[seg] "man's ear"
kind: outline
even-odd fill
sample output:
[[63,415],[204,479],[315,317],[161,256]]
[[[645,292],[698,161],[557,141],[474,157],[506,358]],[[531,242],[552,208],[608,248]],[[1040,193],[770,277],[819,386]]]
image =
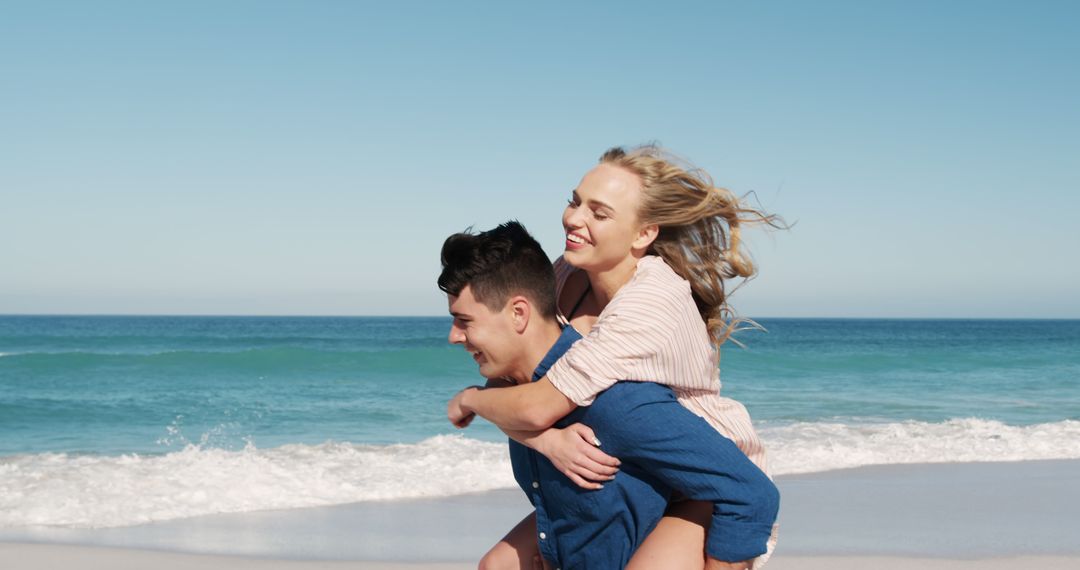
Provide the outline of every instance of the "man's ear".
[[515,332],[520,333],[524,332],[528,326],[531,315],[531,304],[528,299],[520,295],[511,298],[508,303],[511,313],[511,317]]
[[643,252],[648,249],[658,236],[659,230],[659,226],[656,224],[648,224],[640,228],[637,236],[632,243],[632,249],[634,250]]

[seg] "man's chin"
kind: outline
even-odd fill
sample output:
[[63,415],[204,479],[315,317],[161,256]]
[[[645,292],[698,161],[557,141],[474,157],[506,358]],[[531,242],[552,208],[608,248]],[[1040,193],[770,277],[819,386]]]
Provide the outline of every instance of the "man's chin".
[[502,380],[506,375],[506,373],[487,363],[479,364],[478,371],[481,376],[489,380]]

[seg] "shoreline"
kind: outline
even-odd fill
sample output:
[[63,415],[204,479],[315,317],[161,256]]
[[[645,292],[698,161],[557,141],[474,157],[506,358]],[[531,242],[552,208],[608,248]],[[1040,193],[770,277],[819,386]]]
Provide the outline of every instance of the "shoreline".
[[[985,564],[1035,564],[1038,568],[1080,567],[1080,546],[1071,538],[1076,528],[1075,512],[1080,511],[1080,492],[1073,483],[1080,478],[1080,460],[1048,460],[1019,462],[883,465],[777,477],[782,494],[780,543],[769,568],[897,568],[917,561],[918,567],[937,568],[997,567]],[[328,507],[203,516],[128,527],[102,529],[18,528],[0,529],[0,568],[88,567],[140,567],[177,568],[301,568],[444,569],[471,568],[487,548],[531,509],[521,493],[515,489],[425,500],[360,503]]]

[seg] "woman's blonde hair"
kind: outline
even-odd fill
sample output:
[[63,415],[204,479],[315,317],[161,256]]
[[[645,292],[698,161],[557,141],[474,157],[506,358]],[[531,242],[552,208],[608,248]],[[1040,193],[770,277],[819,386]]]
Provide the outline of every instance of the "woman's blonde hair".
[[728,190],[716,187],[706,172],[688,165],[656,145],[651,144],[629,149],[616,147],[604,152],[599,163],[618,166],[636,175],[641,182],[642,198],[638,216],[643,225],[657,224],[660,232],[647,253],[658,255],[678,274],[689,282],[694,300],[711,338],[719,346],[728,340],[734,331],[744,324],[755,325],[752,321],[739,318],[727,302],[726,280],[752,277],[757,270],[741,244],[740,230],[744,224],[764,224],[775,228],[786,227],[779,217],[749,207]]

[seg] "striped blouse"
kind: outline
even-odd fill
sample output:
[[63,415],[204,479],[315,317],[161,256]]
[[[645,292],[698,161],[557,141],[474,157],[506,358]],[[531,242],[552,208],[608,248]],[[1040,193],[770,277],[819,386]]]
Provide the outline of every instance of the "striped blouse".
[[[659,256],[647,256],[639,260],[634,276],[616,294],[600,314],[590,333],[572,347],[547,373],[547,377],[557,389],[579,406],[589,406],[598,394],[620,380],[653,381],[672,387],[680,403],[699,416],[732,441],[765,472],[769,473],[765,450],[754,429],[745,407],[737,401],[720,396],[719,354],[712,343],[692,297],[689,283],[673,271]],[[558,299],[569,276],[578,270],[560,258],[554,263]],[[560,314],[560,320],[566,324],[566,317]]]

